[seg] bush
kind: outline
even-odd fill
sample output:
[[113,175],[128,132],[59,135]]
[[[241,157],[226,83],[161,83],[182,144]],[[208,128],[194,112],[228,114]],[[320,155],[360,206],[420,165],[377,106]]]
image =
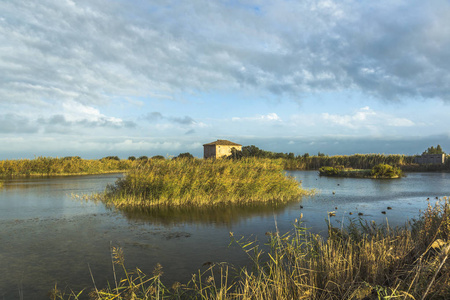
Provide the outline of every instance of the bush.
[[375,177],[376,178],[390,178],[401,177],[403,172],[399,169],[386,164],[379,164],[375,166],[374,166],[371,171],[371,176]]
[[194,159],[194,156],[188,152],[184,153],[180,153],[176,158],[176,159],[183,158],[190,159]]
[[165,160],[165,157],[161,155],[156,155],[154,156],[150,159],[154,159]]
[[322,167],[319,169],[319,173],[322,177],[322,175],[327,176],[337,176],[341,173],[344,168],[343,166],[337,166],[335,167]]
[[113,160],[120,161],[120,158],[117,156],[108,156],[101,159],[104,160]]

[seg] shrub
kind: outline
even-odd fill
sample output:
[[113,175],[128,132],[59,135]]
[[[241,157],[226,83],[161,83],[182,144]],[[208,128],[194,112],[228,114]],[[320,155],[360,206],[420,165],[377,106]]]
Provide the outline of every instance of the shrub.
[[375,166],[374,166],[371,171],[371,176],[375,177],[376,178],[388,178],[401,177],[403,172],[399,169],[386,164],[379,164]]

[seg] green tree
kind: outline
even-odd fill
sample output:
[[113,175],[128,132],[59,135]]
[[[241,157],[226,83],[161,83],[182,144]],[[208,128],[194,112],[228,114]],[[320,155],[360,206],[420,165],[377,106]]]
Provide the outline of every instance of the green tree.
[[193,155],[188,152],[184,153],[180,153],[176,158],[186,158],[193,159],[194,157]]
[[120,158],[117,156],[108,156],[101,159],[104,160],[115,160],[120,161]]
[[150,159],[154,159],[165,160],[165,157],[161,155],[156,155],[154,156]]
[[423,152],[423,155],[430,154],[445,154],[445,153],[442,149],[442,147],[438,144],[436,148],[433,147],[435,146],[430,146],[432,147],[427,148],[427,150]]
[[227,157],[231,159],[241,159],[243,156],[243,152],[239,150],[235,149],[237,148],[232,147],[231,150],[231,155]]

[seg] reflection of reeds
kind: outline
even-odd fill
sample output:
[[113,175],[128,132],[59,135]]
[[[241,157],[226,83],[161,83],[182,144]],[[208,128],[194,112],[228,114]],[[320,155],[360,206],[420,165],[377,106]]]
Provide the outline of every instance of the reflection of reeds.
[[121,208],[119,211],[128,219],[136,221],[141,221],[159,225],[167,225],[175,223],[206,224],[215,224],[216,226],[233,224],[243,219],[250,218],[254,216],[271,217],[274,213],[278,214],[294,204],[288,203],[252,203],[248,204],[219,204],[213,207],[209,206],[203,207],[179,206],[161,207],[139,207]]
[[[238,269],[234,275],[229,273],[229,266],[225,264],[212,264],[206,271],[193,275],[191,281],[185,284],[175,283],[170,290],[161,283],[161,267],[157,266],[155,273],[150,279],[138,269],[130,276],[129,272],[116,288],[110,287],[99,292],[97,299],[253,299],[389,299],[393,298],[406,299],[450,299],[450,267],[447,262],[450,252],[450,198],[445,198],[433,207],[429,206],[419,219],[412,222],[410,227],[395,229],[377,226],[373,223],[351,224],[346,229],[329,227],[329,234],[327,239],[309,233],[301,225],[301,221],[296,221],[293,232],[283,235],[276,232],[270,235],[269,242],[271,250],[267,253],[263,253],[256,242],[249,242],[243,239],[236,239],[230,233],[231,240],[247,252],[253,263],[253,269],[244,268]],[[74,293],[67,295],[58,294],[61,299],[75,299]]]
[[124,178],[118,180],[113,186],[109,186],[104,196],[105,203],[113,203],[116,208],[128,207],[177,206],[192,206],[215,205],[219,203],[249,203],[278,201],[285,202],[307,194],[299,185],[298,181],[285,175],[280,161],[265,159],[248,158],[236,161],[223,159],[215,160],[182,159],[170,160],[155,160],[146,164],[130,170]]

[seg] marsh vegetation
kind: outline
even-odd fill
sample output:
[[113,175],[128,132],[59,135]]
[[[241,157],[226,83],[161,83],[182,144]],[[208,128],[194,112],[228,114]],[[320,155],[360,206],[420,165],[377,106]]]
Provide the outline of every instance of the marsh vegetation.
[[[409,172],[447,171],[450,171],[450,156],[446,154],[446,160],[445,164],[429,164],[419,165],[414,162],[416,155],[388,154],[364,154],[342,155],[336,155],[330,156],[320,152],[315,155],[311,155],[308,153],[301,155],[296,155],[293,153],[280,153],[262,150],[253,145],[243,147],[241,151],[235,151],[232,155],[233,158],[252,157],[276,159],[283,159],[284,170],[318,170],[322,167],[334,167],[343,166],[344,168],[363,169],[371,169],[375,166],[381,164],[387,164]],[[423,154],[444,153],[439,145],[435,148],[432,146],[425,151]]]
[[331,167],[321,167],[319,170],[319,174],[322,176],[346,177],[353,178],[365,178],[384,179],[388,179],[399,178],[403,176],[403,172],[398,168],[385,164],[379,164],[370,169],[361,169],[344,168],[343,166]]
[[91,160],[85,159],[76,156],[74,157],[54,158],[50,157],[37,157],[33,159],[3,160],[0,161],[0,177],[34,176],[48,176],[71,175],[94,174],[99,174],[125,171],[137,165],[138,163],[131,160],[121,160],[117,157],[106,157],[98,160],[94,159]]
[[225,203],[243,204],[244,203],[285,202],[297,199],[308,192],[301,188],[299,182],[285,174],[281,160],[249,158],[234,161],[225,159],[213,160],[202,160],[183,157],[177,159],[167,160],[155,160],[150,163],[143,164],[129,170],[124,178],[120,179],[113,185],[108,186],[104,194],[98,196],[106,204],[113,205],[117,208],[136,207],[181,206],[212,206]]

